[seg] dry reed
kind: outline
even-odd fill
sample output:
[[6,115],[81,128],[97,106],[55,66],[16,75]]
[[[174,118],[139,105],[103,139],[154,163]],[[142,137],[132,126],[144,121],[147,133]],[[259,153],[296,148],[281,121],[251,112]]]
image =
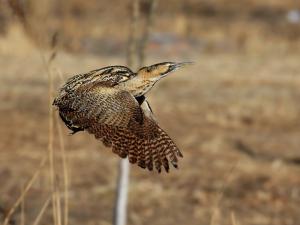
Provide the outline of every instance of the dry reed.
[[13,205],[8,212],[4,220],[3,225],[8,225],[11,217],[17,208],[22,202],[24,198],[38,177],[40,173],[42,168],[45,166],[47,159],[46,155],[45,157],[43,157],[38,168],[35,172],[31,178],[28,182],[24,189],[24,190]]
[[68,223],[68,215],[69,211],[68,206],[69,204],[68,199],[69,195],[68,190],[69,190],[69,186],[68,167],[68,162],[66,157],[65,148],[61,125],[58,121],[58,116],[56,115],[57,126],[59,139],[61,156],[62,163],[63,167],[64,193],[64,223],[62,224],[67,225]]
[[[40,54],[45,72],[48,78],[48,112],[49,110],[48,119],[48,146],[47,144],[49,167],[49,177],[51,200],[53,216],[53,221],[55,225],[61,225],[62,223],[61,202],[59,186],[55,178],[55,156],[53,143],[54,139],[54,113],[52,105],[53,97],[53,68],[52,64],[57,55],[58,32],[55,32],[51,38],[49,58],[48,56],[47,58],[42,49],[42,44],[40,36],[34,38],[37,42],[37,47]],[[21,204],[21,224],[25,224],[24,199],[25,196],[40,173],[41,168],[46,164],[47,156],[44,156],[42,160],[40,167],[34,174],[13,206],[8,212],[4,221],[3,225],[7,225],[11,216],[19,205]],[[68,225],[68,186],[67,163],[61,129],[58,123],[58,130],[61,156],[63,169],[64,189],[64,225]],[[18,1],[10,0],[9,4],[11,8],[17,16],[24,27],[26,32],[30,36],[38,34],[34,33],[33,35],[31,21],[26,11]],[[37,225],[41,219],[50,201],[48,198],[34,222],[34,225]],[[59,76],[60,73],[56,72]]]
[[50,196],[45,202],[42,207],[36,218],[33,223],[33,225],[38,225],[42,217],[50,202],[51,198]]

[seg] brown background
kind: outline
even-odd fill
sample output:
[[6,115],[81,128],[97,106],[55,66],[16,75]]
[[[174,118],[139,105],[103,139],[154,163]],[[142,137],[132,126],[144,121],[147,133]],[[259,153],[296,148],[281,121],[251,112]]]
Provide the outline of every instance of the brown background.
[[[300,7],[297,1],[267,0],[213,0],[160,0],[158,4],[153,30],[147,49],[147,64],[163,61],[194,61],[195,65],[172,74],[159,83],[148,96],[159,123],[176,142],[184,154],[179,170],[172,170],[169,174],[144,171],[135,165],[131,166],[131,178],[129,198],[128,224],[138,225],[145,224],[183,224],[298,225],[300,218],[300,137],[300,105],[300,23],[292,23],[288,18],[289,11]],[[15,203],[27,182],[37,170],[41,159],[47,155],[49,110],[47,73],[41,56],[48,58],[51,53],[50,41],[54,32],[58,32],[57,56],[52,63],[50,70],[54,77],[54,95],[65,79],[75,74],[110,65],[118,64],[125,65],[129,28],[130,1],[78,0],[61,1],[57,0],[0,1],[0,205],[5,212]],[[62,133],[68,161],[69,195],[69,224],[111,224],[116,182],[118,157],[86,133],[69,136],[65,127]],[[32,224],[50,194],[48,163],[29,190],[22,208],[18,207],[13,216],[16,224],[22,224],[21,214],[25,219],[25,224]],[[56,118],[54,131],[55,175],[59,193],[63,196],[64,181]],[[47,207],[39,224],[53,224],[51,204]],[[147,9],[147,2],[142,0],[142,15]]]

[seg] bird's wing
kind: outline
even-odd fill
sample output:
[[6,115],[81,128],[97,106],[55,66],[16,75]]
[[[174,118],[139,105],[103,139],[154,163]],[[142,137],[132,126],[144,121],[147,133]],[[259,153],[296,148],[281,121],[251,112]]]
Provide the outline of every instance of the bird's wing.
[[161,129],[151,116],[147,109],[141,108],[139,104],[132,95],[128,92],[110,87],[94,84],[88,84],[77,89],[74,93],[70,93],[57,100],[55,104],[64,118],[75,126],[80,127],[95,135],[96,138],[101,140],[107,146],[112,147],[113,152],[124,158],[128,156],[130,163],[137,163],[140,167],[152,170],[154,166],[160,173],[162,165],[168,172],[170,161],[174,167],[177,167],[177,157],[182,157],[181,153],[175,144],[170,138],[165,131]]
[[79,126],[86,129],[91,122],[121,127],[127,127],[131,119],[141,123],[142,117],[141,109],[138,107],[138,103],[132,98],[131,94],[125,91],[106,86],[101,83],[95,82],[88,84],[82,85],[72,92],[59,96],[55,99],[54,103],[60,110],[62,116],[66,116],[65,118],[74,125]]
[[128,68],[124,66],[107,66],[109,67],[104,67],[99,69],[93,70],[87,73],[79,74],[76,75],[68,79],[64,86],[60,89],[60,94],[63,94],[72,92],[79,87],[90,83],[96,82],[104,84],[108,86],[113,86],[120,83],[125,81],[137,75],[134,73]]

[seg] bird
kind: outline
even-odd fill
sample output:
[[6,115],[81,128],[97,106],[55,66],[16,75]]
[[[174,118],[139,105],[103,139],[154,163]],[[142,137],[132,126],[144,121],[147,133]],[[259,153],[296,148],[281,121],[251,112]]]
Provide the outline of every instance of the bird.
[[163,62],[149,66],[145,66],[134,72],[127,67],[118,65],[105,67],[87,72],[89,73],[78,74],[68,79],[66,83],[62,86],[52,104],[58,109],[60,118],[71,131],[71,135],[81,131],[86,131],[92,134],[106,146],[112,148],[112,152],[118,154],[122,159],[128,157],[129,162],[150,171],[154,169],[160,173],[163,167],[166,172],[169,172],[170,164],[175,168],[178,168],[178,158],[183,156],[180,150],[174,142],[169,136],[158,124],[148,101],[145,96],[157,82],[179,68],[184,67],[192,62]]

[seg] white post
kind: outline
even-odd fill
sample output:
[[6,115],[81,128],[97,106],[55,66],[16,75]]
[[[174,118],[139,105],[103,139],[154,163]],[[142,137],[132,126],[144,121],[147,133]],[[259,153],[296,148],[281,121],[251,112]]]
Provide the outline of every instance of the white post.
[[117,193],[114,212],[113,225],[126,225],[127,217],[127,201],[128,197],[129,177],[129,171],[130,167],[129,166],[129,162],[127,158],[121,160],[120,159],[118,176]]

